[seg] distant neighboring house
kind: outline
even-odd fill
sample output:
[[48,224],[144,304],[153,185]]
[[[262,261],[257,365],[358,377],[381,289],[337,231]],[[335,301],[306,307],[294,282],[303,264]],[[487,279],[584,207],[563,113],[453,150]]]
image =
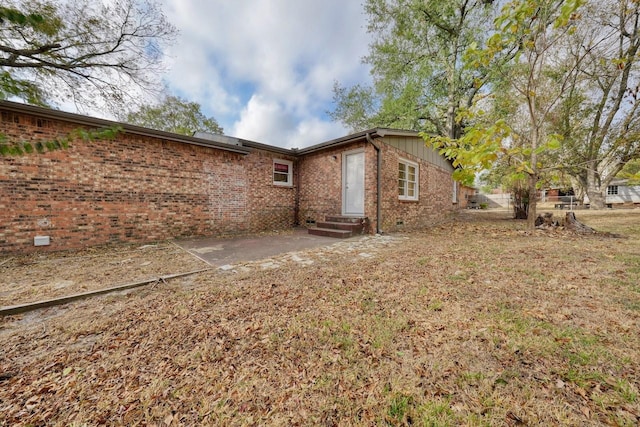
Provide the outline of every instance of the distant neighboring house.
[[188,236],[225,236],[288,229],[297,225],[323,229],[341,228],[336,219],[356,222],[370,233],[420,229],[441,221],[461,206],[464,193],[452,178],[452,164],[426,145],[416,132],[391,129],[376,128],[300,149],[286,149],[228,136],[200,134],[185,136],[64,112],[0,100],[0,132],[10,141],[50,141],[78,128],[101,128],[117,125],[123,129],[115,139],[91,142],[74,141],[66,150],[12,157],[0,157],[0,252],[26,252],[38,249],[59,250],[121,242],[149,242]]
[[[629,181],[625,179],[619,179],[611,182],[606,190],[605,199],[605,203],[610,207],[619,207],[640,205],[640,185],[629,185]],[[566,189],[550,188],[543,191],[540,198],[544,202],[551,202],[558,206],[566,208],[577,205],[583,204],[575,197],[573,189]],[[590,204],[588,196],[584,195],[584,203],[587,207]]]
[[573,188],[555,187],[539,190],[539,201],[545,203],[553,203],[556,209],[572,209],[577,208],[583,204],[576,196]]
[[540,200],[543,202],[555,202],[568,200],[575,199],[575,194],[573,188],[569,188],[551,187],[552,188],[547,188],[540,191]]
[[460,184],[459,183],[460,207],[461,209],[474,208],[479,208],[478,202],[476,199],[476,195],[478,194],[478,190],[476,188]]
[[621,180],[615,180],[611,182],[606,191],[606,196],[605,200],[606,204],[613,207],[617,206],[632,205],[640,205],[640,185],[629,185],[628,180],[625,179]]

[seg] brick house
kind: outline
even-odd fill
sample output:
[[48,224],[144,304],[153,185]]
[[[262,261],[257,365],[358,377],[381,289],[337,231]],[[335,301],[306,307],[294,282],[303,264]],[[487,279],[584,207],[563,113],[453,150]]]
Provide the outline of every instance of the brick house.
[[478,190],[474,187],[468,186],[461,184],[459,184],[459,209],[475,208],[477,204],[476,195],[478,194]]
[[457,185],[451,178],[453,169],[450,163],[426,145],[416,132],[387,129],[373,129],[301,149],[286,149],[222,135],[185,136],[13,102],[0,101],[0,132],[10,141],[49,141],[79,128],[102,128],[116,125],[122,128],[115,139],[95,142],[76,141],[66,150],[12,157],[0,157],[0,252],[27,252],[36,249],[60,250],[120,242],[147,242],[187,236],[219,235],[223,236],[289,229],[298,225],[313,227],[332,215],[359,219],[370,233],[420,229],[440,221],[459,207]]
[[390,232],[423,228],[442,220],[445,216],[457,208],[457,185],[452,179],[453,166],[446,159],[425,145],[424,141],[416,132],[387,129],[372,129],[299,150],[299,219],[307,224],[321,222],[324,218],[338,214],[367,218],[370,232]]

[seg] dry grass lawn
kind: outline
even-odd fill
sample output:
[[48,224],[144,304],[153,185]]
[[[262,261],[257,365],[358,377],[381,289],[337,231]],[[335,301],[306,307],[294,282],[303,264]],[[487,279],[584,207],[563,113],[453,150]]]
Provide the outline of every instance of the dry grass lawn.
[[599,212],[577,212],[578,219],[597,229],[622,234],[623,239],[602,235],[578,236],[565,232],[523,232],[524,224],[492,212],[464,212],[457,221],[411,235],[405,241],[370,257],[336,255],[325,263],[240,273],[212,271],[123,294],[106,296],[51,309],[0,319],[0,426],[55,425],[314,425],[336,426],[405,425],[436,426],[473,425],[605,425],[638,426],[640,418],[640,209]]
[[163,242],[158,244],[144,245],[124,245],[113,247],[88,248],[80,251],[40,253],[0,258],[0,307],[34,302],[46,299],[61,297],[160,277],[165,275],[199,270],[210,266],[174,244]]

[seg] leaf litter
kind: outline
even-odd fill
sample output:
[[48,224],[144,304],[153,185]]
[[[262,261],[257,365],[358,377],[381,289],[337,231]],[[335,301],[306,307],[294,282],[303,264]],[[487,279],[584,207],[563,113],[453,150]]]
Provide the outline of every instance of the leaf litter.
[[26,303],[75,294],[138,281],[157,278],[163,275],[179,272],[186,272],[204,268],[208,266],[205,262],[194,257],[170,242],[161,242],[156,244],[146,245],[128,245],[100,247],[76,251],[32,254],[7,258],[5,263],[0,264],[0,307]]
[[[0,425],[414,425],[636,425],[640,419],[640,334],[640,210],[580,213],[580,220],[596,229],[624,234],[627,239],[540,232],[525,234],[523,222],[505,219],[494,212],[462,212],[456,220],[410,235],[399,244],[385,246],[365,257],[352,253],[322,252],[323,261],[310,264],[283,263],[276,269],[251,268],[234,272],[211,271],[125,294],[114,294],[0,320],[0,334],[4,351],[0,355]],[[38,262],[30,268],[47,270],[48,266]]]

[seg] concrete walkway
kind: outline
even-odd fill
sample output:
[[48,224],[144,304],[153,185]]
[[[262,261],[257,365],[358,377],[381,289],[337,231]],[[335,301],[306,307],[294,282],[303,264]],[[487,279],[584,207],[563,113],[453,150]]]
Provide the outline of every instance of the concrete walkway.
[[304,227],[293,230],[277,234],[258,236],[249,236],[233,238],[205,238],[183,239],[174,242],[179,246],[213,266],[218,267],[269,258],[284,253],[301,251],[331,245],[341,241],[359,240],[363,236],[357,236],[347,239],[339,239],[321,236],[310,235]]
[[[166,275],[160,275],[132,282],[104,288],[97,288],[78,293],[10,306],[0,307],[0,316],[14,315],[41,308],[45,308],[112,292],[126,290],[178,277],[195,274],[213,269],[233,273],[278,268],[285,265],[307,266],[319,262],[325,262],[336,257],[349,257],[354,260],[375,257],[383,248],[398,244],[408,237],[385,235],[360,235],[345,239],[339,239],[322,236],[309,235],[306,229],[297,229],[277,234],[224,239],[213,238],[182,239],[173,243],[200,259],[208,263],[211,267],[185,272]],[[114,250],[112,255],[114,260],[120,259]],[[114,264],[102,255],[103,262]]]

